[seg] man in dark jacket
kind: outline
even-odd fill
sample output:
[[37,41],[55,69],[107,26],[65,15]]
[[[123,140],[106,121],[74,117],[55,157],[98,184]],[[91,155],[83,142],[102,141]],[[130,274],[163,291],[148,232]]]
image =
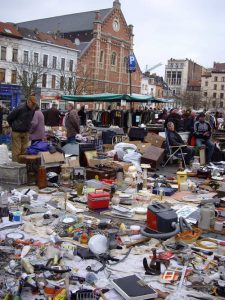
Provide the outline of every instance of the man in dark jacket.
[[168,121],[169,122],[173,122],[175,127],[176,132],[177,131],[181,131],[182,129],[182,124],[181,117],[178,113],[178,110],[176,109],[171,109],[170,113],[167,117],[164,124],[164,127],[167,128]]
[[74,107],[73,103],[68,103],[67,106],[67,110],[68,112],[65,118],[65,126],[67,130],[67,141],[68,143],[72,143],[75,142],[76,138],[76,135],[80,133],[80,119],[77,112],[74,108]]
[[[180,146],[185,145],[185,143],[182,139],[180,135],[175,131],[175,127],[173,123],[174,122],[168,122],[167,127],[167,134],[170,146]],[[186,165],[189,165],[191,160],[192,160],[195,154],[195,150],[193,148],[185,146],[186,147],[182,147],[182,152],[187,154],[185,156],[185,161]]]
[[57,108],[57,104],[53,104],[51,108],[46,111],[44,115],[45,115],[45,125],[47,126],[56,127],[60,126],[60,119],[61,117],[60,112]]
[[205,119],[205,115],[204,113],[200,113],[198,119],[199,120],[195,122],[194,127],[194,134],[196,137],[196,144],[199,148],[200,147],[203,145],[207,146],[206,147],[206,162],[211,162],[214,149],[215,145],[214,144],[211,140],[212,129],[209,123]]
[[30,96],[28,100],[27,100],[25,104],[22,104],[16,108],[8,115],[7,120],[9,124],[12,129],[12,160],[18,162],[19,160],[19,156],[25,154],[26,152],[26,148],[28,147],[29,139],[29,130],[31,126],[31,122],[34,114],[34,110],[36,106],[36,101],[35,96]]

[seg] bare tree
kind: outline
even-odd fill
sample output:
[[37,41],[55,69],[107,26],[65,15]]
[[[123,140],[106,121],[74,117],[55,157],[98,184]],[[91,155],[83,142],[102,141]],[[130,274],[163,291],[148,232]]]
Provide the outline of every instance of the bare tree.
[[201,98],[201,94],[197,92],[189,91],[188,91],[184,93],[180,96],[180,99],[183,107],[197,109],[201,108],[202,104]]
[[17,79],[18,83],[20,84],[25,97],[27,98],[34,93],[37,86],[42,80],[43,79],[43,75],[47,75],[47,70],[41,65],[33,62],[33,61],[29,61],[26,63],[19,63],[14,65],[15,71],[16,69]]
[[78,66],[76,70],[77,71],[61,71],[61,75],[59,79],[60,80],[59,85],[60,85],[60,89],[64,91],[65,94],[70,95],[78,95],[89,94],[93,89],[94,82],[93,71],[91,67],[92,66],[85,67],[87,66]]

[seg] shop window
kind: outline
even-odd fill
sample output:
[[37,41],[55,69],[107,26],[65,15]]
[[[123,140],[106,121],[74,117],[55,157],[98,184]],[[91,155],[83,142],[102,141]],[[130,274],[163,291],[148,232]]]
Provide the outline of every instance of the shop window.
[[11,83],[16,84],[17,82],[17,71],[16,70],[12,70],[11,75]]
[[0,68],[0,82],[5,82],[5,72],[6,70],[2,68]]
[[6,55],[7,47],[1,46],[1,60],[5,60],[4,61],[6,60]]

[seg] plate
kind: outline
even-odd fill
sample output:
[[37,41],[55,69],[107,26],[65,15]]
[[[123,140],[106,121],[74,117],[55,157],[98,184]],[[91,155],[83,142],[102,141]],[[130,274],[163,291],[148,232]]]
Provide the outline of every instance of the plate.
[[203,197],[202,197],[198,195],[187,195],[186,197],[185,195],[182,199],[182,200],[190,202],[199,202],[203,200]]
[[118,197],[123,198],[129,198],[133,195],[130,194],[122,193],[118,195],[120,196]]
[[212,179],[215,180],[219,181],[223,181],[223,177],[213,176]]

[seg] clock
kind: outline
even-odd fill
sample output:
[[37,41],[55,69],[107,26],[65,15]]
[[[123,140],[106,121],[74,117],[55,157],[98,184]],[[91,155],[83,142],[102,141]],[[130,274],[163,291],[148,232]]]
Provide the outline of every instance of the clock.
[[118,19],[114,19],[113,22],[113,30],[117,32],[120,30],[120,24]]

